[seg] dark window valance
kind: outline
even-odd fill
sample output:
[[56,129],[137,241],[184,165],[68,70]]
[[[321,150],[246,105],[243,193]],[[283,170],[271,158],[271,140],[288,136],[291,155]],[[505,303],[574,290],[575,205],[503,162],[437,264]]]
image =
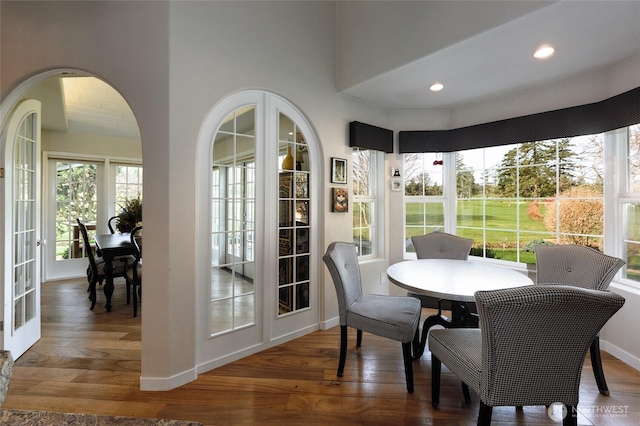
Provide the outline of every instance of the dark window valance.
[[388,153],[393,153],[393,131],[363,123],[355,121],[350,123],[350,135],[349,146],[352,147],[382,151]]
[[579,136],[604,132],[640,123],[640,87],[599,102],[493,122],[449,130],[423,131],[399,131],[399,153],[426,152],[451,152],[477,148]]

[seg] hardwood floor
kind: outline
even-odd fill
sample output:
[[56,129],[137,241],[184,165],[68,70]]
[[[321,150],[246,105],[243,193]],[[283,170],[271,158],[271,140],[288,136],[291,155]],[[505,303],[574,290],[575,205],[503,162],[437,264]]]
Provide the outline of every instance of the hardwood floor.
[[[361,350],[355,350],[355,331],[350,331],[348,353],[344,378],[336,378],[339,337],[339,328],[314,333],[200,375],[197,380],[174,390],[162,392],[143,392],[139,390],[140,358],[140,317],[132,318],[132,307],[125,304],[124,285],[116,285],[111,314],[104,311],[104,297],[100,292],[95,310],[89,311],[85,280],[76,280],[44,284],[42,294],[42,339],[16,362],[8,393],[2,408],[27,409],[190,420],[210,425],[272,424],[283,425],[400,425],[472,425],[476,423],[479,399],[472,393],[473,403],[469,406],[464,403],[459,380],[443,367],[441,403],[439,410],[432,410],[430,402],[430,356],[426,354],[414,364],[415,394],[406,393],[400,344],[365,333]],[[640,373],[603,351],[603,364],[611,394],[608,398],[598,393],[589,362],[585,363],[581,386],[579,425],[640,425]],[[517,412],[511,407],[494,408],[494,424],[525,424],[554,425],[543,407],[525,407],[523,412]]]

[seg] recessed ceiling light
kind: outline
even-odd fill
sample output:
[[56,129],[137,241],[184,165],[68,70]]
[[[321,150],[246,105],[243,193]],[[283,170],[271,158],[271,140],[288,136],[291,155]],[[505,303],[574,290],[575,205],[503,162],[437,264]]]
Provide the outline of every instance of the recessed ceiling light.
[[436,92],[441,91],[444,87],[445,86],[441,83],[434,83],[434,84],[430,86],[430,90]]
[[553,54],[555,50],[554,48],[548,45],[543,45],[537,49],[533,56],[536,58],[541,59],[547,58]]

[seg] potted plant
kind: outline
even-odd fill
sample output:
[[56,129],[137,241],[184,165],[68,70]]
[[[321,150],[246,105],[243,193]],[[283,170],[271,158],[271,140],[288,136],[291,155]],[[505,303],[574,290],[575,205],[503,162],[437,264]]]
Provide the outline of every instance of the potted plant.
[[142,225],[142,202],[140,197],[130,199],[126,199],[124,203],[120,207],[122,208],[118,214],[118,221],[117,228],[121,233],[130,232],[137,226]]

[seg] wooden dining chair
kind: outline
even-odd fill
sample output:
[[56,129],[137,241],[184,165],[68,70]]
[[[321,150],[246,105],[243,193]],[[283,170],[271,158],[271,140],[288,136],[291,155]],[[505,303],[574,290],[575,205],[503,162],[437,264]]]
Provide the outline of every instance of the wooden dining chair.
[[142,226],[137,226],[131,231],[130,235],[131,243],[135,248],[135,252],[133,262],[126,262],[125,267],[126,272],[125,275],[125,279],[131,287],[133,298],[133,316],[137,318],[138,304],[139,300],[141,301],[142,268],[142,259],[140,242]]
[[109,230],[111,233],[112,234],[116,233],[119,220],[119,216],[113,216],[111,217],[110,217],[107,223]]
[[[84,223],[78,218],[76,218],[82,236],[85,249],[89,263],[89,270],[88,274],[89,284],[89,289],[91,305],[90,310],[94,309],[96,302],[97,295],[96,288],[98,282],[102,282],[106,278],[104,270],[104,263],[100,258],[95,255],[89,238],[87,229]],[[114,260],[113,265],[114,268],[113,273],[113,277],[124,277],[127,267],[128,262],[134,262],[133,256],[126,256]],[[127,303],[130,303],[130,283],[127,282]]]

